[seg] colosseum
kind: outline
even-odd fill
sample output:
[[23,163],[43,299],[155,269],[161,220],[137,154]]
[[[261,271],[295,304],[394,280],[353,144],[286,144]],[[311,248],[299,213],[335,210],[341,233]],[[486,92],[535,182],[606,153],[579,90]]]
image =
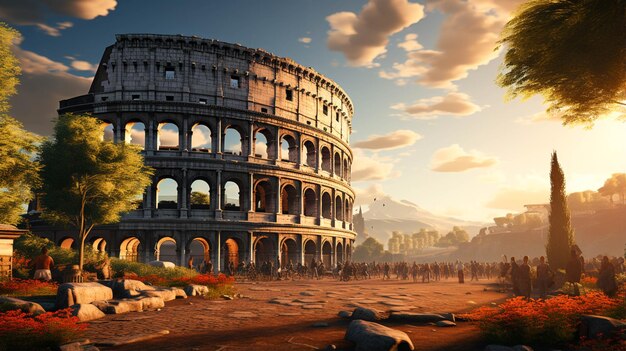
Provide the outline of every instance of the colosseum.
[[[273,261],[278,264],[321,261],[328,267],[349,259],[356,235],[352,221],[355,194],[349,183],[353,155],[349,145],[353,107],[351,100],[338,84],[309,67],[303,67],[290,59],[276,56],[266,51],[198,37],[174,35],[126,34],[116,36],[116,42],[105,49],[88,94],[61,101],[59,113],[90,113],[104,122],[103,139],[141,145],[147,164],[156,170],[153,183],[137,201],[138,209],[124,215],[121,223],[94,228],[88,239],[95,249],[123,259],[147,262],[155,260],[172,261],[184,266],[191,256],[196,263],[211,259],[217,272],[229,263]],[[42,225],[32,230],[67,248],[75,245],[75,235],[69,230]]]

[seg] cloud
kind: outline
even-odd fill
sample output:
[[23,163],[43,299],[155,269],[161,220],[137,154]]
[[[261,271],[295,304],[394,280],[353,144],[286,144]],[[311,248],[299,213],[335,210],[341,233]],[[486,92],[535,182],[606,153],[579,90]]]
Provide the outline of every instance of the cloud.
[[491,199],[485,203],[485,207],[497,209],[504,209],[512,211],[523,211],[526,204],[540,204],[549,202],[550,191],[548,178],[535,175],[528,175],[526,176],[519,176],[514,179],[510,185],[499,188]]
[[351,176],[352,181],[356,182],[357,181],[380,180],[388,179],[393,177],[397,174],[393,170],[394,165],[392,160],[386,157],[381,157],[376,154],[369,156],[364,152],[359,149],[354,149],[354,158]]
[[514,121],[517,123],[527,125],[535,123],[546,122],[562,122],[561,117],[556,114],[550,114],[545,111],[542,111],[537,113],[530,115],[518,118]]
[[353,147],[358,148],[374,150],[391,150],[406,147],[412,145],[418,140],[423,139],[421,135],[410,130],[399,130],[383,135],[371,135],[365,140],[353,143]]
[[13,51],[20,62],[22,73],[20,77],[20,83],[17,88],[18,93],[10,98],[11,109],[10,113],[24,124],[25,128],[36,133],[43,135],[51,134],[53,125],[52,120],[58,116],[56,111],[59,106],[59,101],[87,93],[92,79],[81,77],[68,73],[69,67],[65,65],[33,52],[21,49],[18,42],[13,47]]
[[423,48],[423,46],[417,41],[418,35],[414,33],[412,33],[405,35],[404,41],[400,42],[397,46],[408,52],[418,50]]
[[371,204],[374,200],[374,198],[381,198],[389,196],[387,193],[386,194],[380,184],[372,184],[365,188],[353,187],[356,197],[354,205],[355,211],[357,206],[358,206]]
[[472,99],[465,93],[451,92],[446,95],[425,99],[421,99],[412,104],[408,105],[401,103],[390,106],[393,109],[402,111],[416,119],[434,119],[441,115],[450,115],[460,117],[471,115],[483,109],[479,106],[469,100]]
[[71,63],[71,67],[77,70],[84,71],[90,71],[95,73],[97,69],[97,65],[96,64],[92,64],[86,61],[78,60],[73,60]]
[[437,150],[433,155],[430,166],[431,170],[438,172],[463,172],[471,169],[480,168],[486,168],[497,164],[498,160],[494,157],[486,156],[476,150],[466,151],[460,146],[457,144],[452,144],[454,145]]
[[34,25],[49,35],[56,36],[60,36],[60,30],[68,28],[73,25],[69,22],[58,22],[56,27],[50,26],[45,24],[47,17],[57,16],[62,15],[86,20],[90,20],[100,16],[105,16],[117,6],[117,0],[8,0],[0,0],[0,18],[17,25]]
[[300,37],[302,38],[298,38],[298,41],[305,44],[308,44],[312,42],[312,38],[308,37]]
[[373,60],[385,53],[390,36],[417,22],[424,17],[424,6],[416,3],[411,3],[406,0],[369,0],[358,15],[352,12],[339,12],[326,17],[330,27],[328,34],[327,45],[330,50],[342,52],[350,64],[354,66],[375,66]]

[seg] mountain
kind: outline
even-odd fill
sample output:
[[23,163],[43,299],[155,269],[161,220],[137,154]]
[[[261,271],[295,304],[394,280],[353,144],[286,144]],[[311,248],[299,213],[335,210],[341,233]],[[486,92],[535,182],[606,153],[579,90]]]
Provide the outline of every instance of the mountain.
[[482,223],[467,221],[450,217],[436,215],[428,211],[409,201],[404,200],[398,201],[388,196],[376,197],[368,206],[370,208],[362,214],[365,220],[365,227],[369,235],[375,238],[386,246],[388,240],[391,236],[393,231],[397,231],[403,233],[414,233],[423,228],[428,229],[436,229],[442,234],[446,234],[455,226],[463,227],[472,237],[481,229],[487,225]]

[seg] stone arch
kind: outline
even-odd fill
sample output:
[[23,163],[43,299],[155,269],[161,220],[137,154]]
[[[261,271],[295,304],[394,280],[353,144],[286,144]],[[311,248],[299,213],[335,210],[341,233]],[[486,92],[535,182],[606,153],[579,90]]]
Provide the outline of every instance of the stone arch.
[[199,152],[203,152],[212,153],[212,142],[213,134],[211,128],[207,124],[203,123],[196,123],[191,129],[191,146],[190,144],[191,151]]
[[351,247],[350,243],[346,243],[346,260],[349,261],[351,260],[352,254]]
[[242,211],[243,197],[243,193],[241,189],[240,182],[236,179],[229,179],[224,182],[222,194],[222,209],[228,211]]
[[335,219],[343,222],[344,218],[343,201],[341,197],[342,196],[337,195],[335,199]]
[[344,259],[343,244],[340,242],[338,242],[336,248],[336,259],[337,263],[343,263]]
[[127,238],[122,241],[120,245],[119,258],[125,260],[135,262],[139,262],[139,258],[138,251],[139,253],[140,240],[136,237],[132,236]]
[[263,212],[270,213],[275,212],[275,196],[273,196],[273,191],[271,183],[266,179],[262,179],[256,183],[255,187],[254,196],[255,212]]
[[330,149],[326,146],[321,147],[321,151],[322,167],[321,167],[323,171],[331,172],[331,156]]
[[258,267],[266,261],[273,262],[275,261],[275,250],[273,241],[269,238],[265,236],[259,238],[255,241],[254,248],[254,253],[255,263]]
[[189,194],[190,198],[189,204],[191,209],[202,209],[206,210],[210,209],[211,200],[210,202],[211,187],[208,182],[203,179],[198,178],[192,182]]
[[317,154],[315,146],[313,142],[309,140],[308,140],[303,143],[303,149],[304,153],[303,157],[305,160],[305,164],[311,168],[315,168],[317,163]]
[[297,248],[297,244],[295,240],[291,238],[286,238],[288,239],[283,240],[281,246],[281,268],[285,268],[290,262],[295,267],[300,260],[299,254]]
[[234,265],[235,269],[237,268],[242,260],[245,256],[245,247],[243,243],[240,239],[233,237],[229,237],[224,240],[222,251],[223,263],[224,271],[228,271],[228,265],[231,261]]
[[115,128],[114,124],[106,121],[103,121],[101,125],[102,129],[102,139],[103,141],[107,141],[114,142],[115,140],[115,134],[114,132]]
[[297,198],[297,191],[295,187],[291,184],[287,184],[282,187],[281,194],[281,203],[282,207],[281,212],[284,214],[290,214],[292,215],[299,214],[300,207]]
[[298,162],[298,146],[294,137],[288,134],[284,134],[281,139],[281,160],[295,163]]
[[178,209],[178,182],[172,178],[168,177],[163,177],[158,181],[157,186],[156,192],[157,200],[157,209]]
[[193,258],[194,264],[197,265],[203,262],[209,262],[210,260],[211,249],[209,240],[203,237],[198,236],[191,239],[188,244],[186,250],[189,254],[188,253],[188,258]]
[[221,150],[226,154],[242,155],[244,149],[243,147],[244,135],[242,128],[232,125],[225,128],[223,133],[222,144]]
[[166,120],[158,124],[157,133],[157,150],[166,150],[164,151],[173,150],[179,150],[180,146],[179,139],[180,141],[180,131],[178,125],[171,121]]
[[124,142],[128,144],[137,145],[144,149],[146,148],[146,128],[145,124],[141,121],[136,119],[130,119],[124,126]]
[[173,237],[169,236],[164,236],[159,239],[155,245],[154,250],[155,256],[155,260],[162,261],[177,262],[177,242]]
[[266,159],[275,159],[276,155],[275,136],[270,129],[263,127],[259,127],[256,131],[254,135],[254,155],[261,158]]
[[348,179],[349,170],[348,165],[348,160],[349,159],[345,158],[343,164],[343,169],[342,178],[344,179]]
[[330,242],[329,241],[325,241],[322,245],[322,262],[323,262],[326,269],[331,268],[332,266],[332,247]]
[[63,248],[64,249],[73,249],[75,245],[75,241],[76,242],[74,238],[68,236],[63,238],[59,241],[59,247]]
[[351,202],[349,198],[346,198],[345,201],[344,214],[344,221],[350,222],[351,224],[352,220],[352,206]]
[[92,240],[92,250],[97,252],[104,253],[106,252],[106,247],[107,243],[105,239],[101,237],[97,237]]
[[322,196],[322,217],[328,219],[332,219],[332,200],[330,195],[329,192],[324,192]]
[[310,240],[305,241],[304,246],[303,244],[304,250],[304,261],[306,265],[310,265],[313,259],[317,260],[316,253],[317,255],[317,246],[314,240]]
[[316,217],[317,215],[318,210],[317,201],[315,190],[311,189],[313,188],[309,188],[305,190],[304,195],[304,215],[307,216],[312,217]]
[[334,156],[334,167],[333,172],[334,170],[334,175],[341,177],[342,175],[342,159],[340,153],[336,152]]

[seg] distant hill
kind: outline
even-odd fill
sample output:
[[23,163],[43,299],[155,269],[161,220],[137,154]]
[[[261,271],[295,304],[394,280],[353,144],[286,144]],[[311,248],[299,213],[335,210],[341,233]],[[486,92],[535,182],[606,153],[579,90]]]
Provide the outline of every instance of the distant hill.
[[405,200],[399,201],[387,196],[377,198],[368,205],[369,209],[363,213],[365,221],[365,226],[369,235],[375,238],[386,246],[388,240],[391,236],[393,231],[397,231],[403,233],[413,233],[418,232],[422,228],[439,230],[440,234],[445,234],[455,226],[463,227],[471,236],[476,235],[481,228],[487,226],[486,224],[462,220],[450,217],[440,216],[423,209],[416,204]]

